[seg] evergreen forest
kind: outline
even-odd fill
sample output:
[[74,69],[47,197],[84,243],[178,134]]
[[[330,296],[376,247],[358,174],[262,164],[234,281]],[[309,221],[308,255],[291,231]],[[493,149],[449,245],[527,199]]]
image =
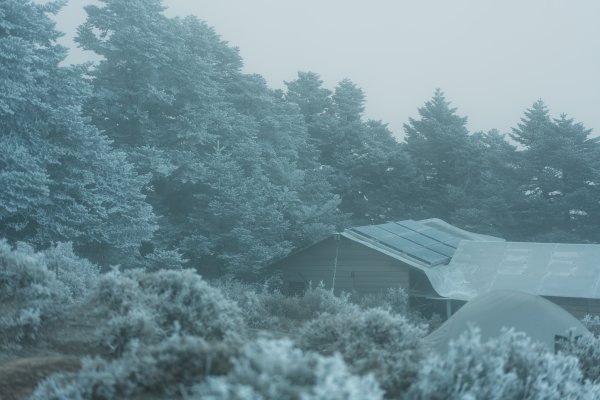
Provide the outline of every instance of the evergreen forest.
[[[281,89],[271,89],[261,75],[244,73],[241,55],[201,18],[168,18],[161,0],[103,0],[85,7],[87,18],[77,31],[76,45],[97,55],[99,62],[65,66],[68,49],[56,43],[61,36],[53,19],[65,1],[0,0],[0,303],[0,398],[67,399],[443,399],[595,399],[600,397],[600,338],[592,335],[553,354],[518,332],[509,331],[496,341],[484,342],[475,328],[459,339],[444,358],[428,352],[421,339],[440,323],[409,311],[401,288],[372,296],[334,295],[316,283],[303,296],[287,297],[278,290],[278,279],[267,265],[345,228],[406,219],[440,218],[463,229],[516,241],[600,243],[600,140],[583,124],[562,113],[556,120],[542,100],[534,100],[509,132],[470,132],[466,118],[440,88],[404,123],[404,138],[395,137],[383,121],[365,119],[365,92],[348,78],[327,89],[317,72],[300,72]],[[6,365],[31,357],[45,357],[43,380],[21,382],[22,394]],[[600,320],[590,317],[584,323],[593,332],[600,333]]]

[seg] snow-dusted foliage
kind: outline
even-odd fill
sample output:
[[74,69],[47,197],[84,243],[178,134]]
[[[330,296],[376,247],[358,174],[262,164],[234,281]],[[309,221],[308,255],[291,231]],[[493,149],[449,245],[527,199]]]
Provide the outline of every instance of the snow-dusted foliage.
[[406,314],[409,312],[408,305],[408,295],[404,289],[400,287],[391,287],[381,291],[359,295],[357,294],[352,296],[352,301],[358,304],[362,308],[366,309],[371,308],[380,308],[385,309],[393,313]]
[[32,400],[57,400],[61,399],[98,400],[141,398],[169,398],[230,400],[267,400],[294,399],[317,400],[380,400],[382,392],[373,376],[360,377],[351,374],[340,357],[324,357],[312,352],[304,352],[294,347],[289,340],[274,341],[262,340],[251,342],[241,348],[238,342],[210,344],[200,338],[176,334],[157,345],[144,346],[139,343],[130,347],[120,360],[108,361],[97,358],[84,360],[82,369],[76,373],[57,374],[44,381],[32,396]]
[[107,325],[100,329],[100,337],[105,345],[118,353],[122,352],[129,343],[135,339],[147,344],[156,342],[169,336],[177,331],[201,337],[207,340],[220,340],[229,336],[244,333],[244,323],[241,311],[235,303],[227,299],[216,289],[211,287],[195,272],[191,270],[174,271],[164,270],[149,273],[137,269],[123,272],[115,270],[102,277],[95,292],[91,296],[91,304],[97,304],[95,312],[108,320]]
[[11,248],[6,241],[0,241],[0,300],[3,306],[0,318],[0,346],[15,345],[23,339],[34,339],[44,320],[60,314],[68,305],[81,300],[90,289],[98,280],[99,274],[98,267],[74,255],[71,244],[59,244],[43,252],[35,253],[31,247],[21,244],[15,249]]
[[227,297],[237,302],[244,311],[244,317],[250,327],[262,329],[273,329],[283,331],[290,331],[303,323],[314,319],[324,313],[335,314],[349,312],[357,307],[349,301],[349,296],[345,294],[337,296],[320,284],[314,287],[310,286],[301,296],[286,296],[271,282],[261,285],[254,285],[235,280],[228,279],[213,282]]
[[88,68],[80,66],[61,66],[68,50],[56,42],[61,35],[49,14],[56,14],[65,3],[61,1],[52,1],[41,4],[27,0],[5,0],[0,4],[0,235],[11,242],[24,241],[43,247],[58,241],[72,241],[79,253],[105,264],[134,258],[141,241],[151,239],[155,226],[155,216],[141,191],[149,179],[135,173],[125,154],[114,150],[109,140],[82,115],[82,105],[91,93],[91,88],[83,77]]
[[600,338],[590,334],[579,337],[573,336],[561,343],[561,351],[566,354],[574,356],[579,360],[579,365],[585,378],[600,384]]
[[70,297],[74,300],[82,300],[97,283],[100,277],[100,268],[86,259],[78,257],[75,253],[71,243],[59,243],[41,252],[48,269],[52,271],[56,274],[56,278],[65,285],[68,289]]
[[596,315],[595,316],[587,315],[581,320],[581,321],[584,326],[596,337],[600,337],[600,317]]
[[226,400],[291,399],[316,400],[372,400],[381,398],[382,392],[372,375],[361,377],[351,374],[340,356],[324,357],[312,352],[304,352],[294,347],[289,340],[270,341],[266,340],[259,340],[244,347],[241,357],[233,360],[233,369],[229,374],[219,377],[210,377],[206,382],[195,386],[187,398],[194,399]]
[[104,400],[142,398],[179,398],[182,394],[188,392],[185,388],[201,381],[208,375],[223,375],[231,369],[230,357],[235,354],[238,345],[229,343],[209,344],[201,338],[176,334],[158,344],[147,346],[137,342],[119,360],[107,361],[100,358],[84,359],[82,369],[76,373],[56,374],[40,384],[31,398],[35,400],[51,400],[74,399]]
[[353,372],[361,374],[373,373],[386,393],[386,397],[394,398],[405,391],[417,374],[419,363],[424,355],[422,348],[421,339],[425,332],[423,328],[411,324],[403,317],[391,314],[387,310],[373,309],[362,311],[356,309],[335,315],[325,314],[309,323],[300,331],[298,340],[300,348],[316,351],[325,355],[341,354]]
[[600,387],[585,382],[576,358],[559,353],[555,354],[536,344],[523,334],[512,331],[506,331],[497,339],[482,342],[479,331],[473,328],[450,345],[448,354],[441,356],[432,353],[421,366],[417,377],[407,394],[407,398],[428,400],[489,399],[557,399],[597,399],[600,394]]

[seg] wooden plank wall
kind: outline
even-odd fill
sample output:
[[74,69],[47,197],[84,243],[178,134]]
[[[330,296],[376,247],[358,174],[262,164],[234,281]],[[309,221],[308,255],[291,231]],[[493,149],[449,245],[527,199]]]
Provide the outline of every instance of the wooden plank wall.
[[335,282],[335,292],[345,291],[350,292],[355,291],[361,293],[377,292],[389,287],[402,287],[408,290],[409,284],[409,271],[406,265],[392,258],[360,244],[343,237],[336,241],[333,237],[287,258],[280,263],[284,272],[284,283],[303,281],[311,281],[315,285],[322,280],[327,288],[331,288],[333,276],[336,252],[336,246],[338,246],[337,268]]

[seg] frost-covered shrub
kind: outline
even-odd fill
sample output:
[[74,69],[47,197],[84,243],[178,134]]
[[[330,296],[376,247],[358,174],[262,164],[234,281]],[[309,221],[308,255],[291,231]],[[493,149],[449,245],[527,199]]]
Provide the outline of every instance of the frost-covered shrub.
[[586,379],[588,379],[594,382],[600,383],[600,337],[588,334],[584,336],[578,337],[573,336],[568,340],[562,343],[561,350],[563,353],[577,357],[579,361],[579,365]]
[[81,370],[75,373],[61,373],[50,377],[41,383],[32,396],[31,400],[53,400],[66,399],[95,400],[146,398],[225,399],[256,400],[260,399],[353,400],[375,400],[381,398],[381,390],[372,376],[359,377],[351,374],[340,357],[323,357],[315,353],[306,353],[294,347],[289,340],[277,341],[261,340],[247,344],[242,348],[239,342],[222,342],[212,345],[200,338],[176,334],[157,345],[144,346],[137,342],[128,349],[121,358],[110,362],[99,358],[84,360]]
[[376,308],[364,311],[356,310],[335,315],[325,314],[305,325],[299,334],[298,343],[302,349],[316,351],[324,355],[340,354],[354,373],[364,374],[372,372],[386,392],[386,397],[395,397],[404,391],[416,376],[423,353],[421,339],[425,333],[424,328],[411,324],[403,317],[391,314],[385,310]]
[[349,295],[344,293],[339,296],[334,295],[334,293],[324,287],[323,283],[320,283],[315,287],[310,286],[301,296],[283,296],[283,298],[275,297],[266,299],[268,309],[275,315],[298,321],[306,321],[311,320],[324,313],[333,314],[346,313],[354,308],[349,300]]
[[315,287],[310,286],[302,296],[288,296],[283,294],[274,283],[268,282],[262,285],[249,284],[234,280],[222,280],[214,283],[227,297],[237,302],[244,311],[244,316],[249,326],[254,328],[287,331],[294,329],[300,324],[314,319],[323,313],[335,314],[347,312],[358,308],[350,302],[347,294],[337,296],[320,284]]
[[600,337],[600,317],[596,315],[597,316],[592,316],[588,314],[581,321],[584,326],[596,337]]
[[0,244],[0,299],[4,301],[11,301],[19,299],[24,300],[29,299],[53,298],[64,300],[68,300],[68,291],[65,284],[56,279],[56,273],[49,270],[45,262],[41,253],[35,253],[31,247],[21,244],[18,249],[13,249],[3,240]]
[[0,317],[0,344],[7,347],[20,347],[19,343],[26,339],[35,339],[42,324],[41,312],[40,308],[24,308]]
[[277,329],[280,324],[277,316],[271,314],[266,305],[266,299],[270,297],[275,297],[279,298],[283,297],[278,289],[270,286],[268,282],[262,285],[254,283],[250,283],[230,278],[225,278],[216,280],[210,282],[212,286],[218,289],[229,299],[235,301],[242,310],[245,321],[248,327],[259,329]]
[[595,399],[600,395],[599,387],[585,382],[576,358],[562,354],[549,353],[545,348],[532,342],[525,334],[506,331],[498,338],[482,343],[478,329],[472,329],[450,344],[448,353],[442,357],[434,353],[422,363],[416,380],[408,392],[406,398],[434,400],[451,399],[558,399]]
[[208,285],[194,270],[165,270],[147,273],[142,270],[130,270],[123,272],[115,270],[103,276],[91,298],[92,304],[96,305],[96,313],[108,319],[106,326],[100,331],[100,336],[104,344],[116,352],[121,352],[133,338],[145,343],[155,343],[179,330],[183,334],[195,335],[210,340],[221,340],[226,337],[244,332],[244,323],[241,310],[235,303],[227,299],[216,289]]
[[85,259],[76,256],[71,243],[59,243],[52,247],[45,249],[42,253],[48,269],[56,273],[56,278],[67,286],[70,295],[72,299],[81,299],[88,295],[91,288],[97,284],[100,274],[100,268],[96,265]]
[[304,352],[294,347],[289,340],[259,340],[247,345],[240,356],[233,360],[233,368],[229,374],[219,377],[209,377],[205,382],[195,386],[185,399],[228,400],[269,400],[292,399],[315,400],[373,400],[381,398],[382,392],[374,378],[370,375],[360,377],[351,374],[340,356],[324,357],[312,352]]
[[206,376],[226,374],[231,368],[230,359],[235,355],[240,344],[223,342],[210,344],[200,338],[175,334],[158,344],[147,346],[135,341],[121,358],[111,361],[107,361],[100,358],[83,359],[81,371],[73,373],[62,373],[51,376],[38,386],[31,399],[36,400],[51,400],[74,399],[105,400],[139,398],[181,398],[191,386],[204,380]]
[[427,318],[417,311],[410,309],[408,305],[408,295],[404,289],[400,287],[392,287],[378,292],[362,294],[358,293],[352,293],[350,299],[355,304],[364,310],[375,308],[379,308],[387,310],[391,313],[401,315],[414,325],[422,326],[427,328],[427,332],[429,333],[438,328],[443,322],[441,316],[434,313],[431,318]]
[[406,315],[408,311],[408,296],[405,290],[400,287],[396,288],[388,288],[380,292],[364,294],[353,294],[351,299],[363,309],[376,308],[380,308],[385,309],[393,313]]
[[152,312],[145,307],[141,306],[127,310],[124,314],[112,315],[105,324],[105,325],[99,328],[100,338],[100,343],[104,346],[108,347],[114,353],[121,354],[132,340],[139,340],[145,343],[156,343],[166,336],[166,332],[158,323]]
[[21,244],[14,250],[4,241],[0,241],[0,301],[2,305],[2,312],[0,316],[0,346],[16,346],[22,340],[35,338],[44,321],[61,313],[70,305],[83,299],[97,281],[99,274],[98,267],[74,255],[71,244],[59,244],[42,252],[36,252],[27,244]]

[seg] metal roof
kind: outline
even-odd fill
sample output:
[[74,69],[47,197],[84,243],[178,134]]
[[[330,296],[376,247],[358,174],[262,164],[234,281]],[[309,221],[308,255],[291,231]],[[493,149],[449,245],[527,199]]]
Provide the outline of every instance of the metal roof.
[[418,221],[420,223],[425,225],[442,231],[450,234],[458,238],[466,240],[483,241],[500,241],[504,243],[505,239],[498,237],[477,233],[471,232],[457,227],[437,218],[431,218]]
[[469,300],[479,295],[495,290],[509,289],[544,296],[583,298],[600,298],[600,245],[590,244],[567,244],[504,242],[484,242],[462,241],[449,264],[424,271],[440,296],[462,300]]
[[389,222],[384,224],[355,227],[346,229],[342,234],[343,236],[377,250],[409,264],[423,270],[439,265],[448,264],[452,258],[461,240],[504,240],[497,238],[475,234],[452,226],[439,219],[431,219],[421,221],[407,220],[396,222]]

